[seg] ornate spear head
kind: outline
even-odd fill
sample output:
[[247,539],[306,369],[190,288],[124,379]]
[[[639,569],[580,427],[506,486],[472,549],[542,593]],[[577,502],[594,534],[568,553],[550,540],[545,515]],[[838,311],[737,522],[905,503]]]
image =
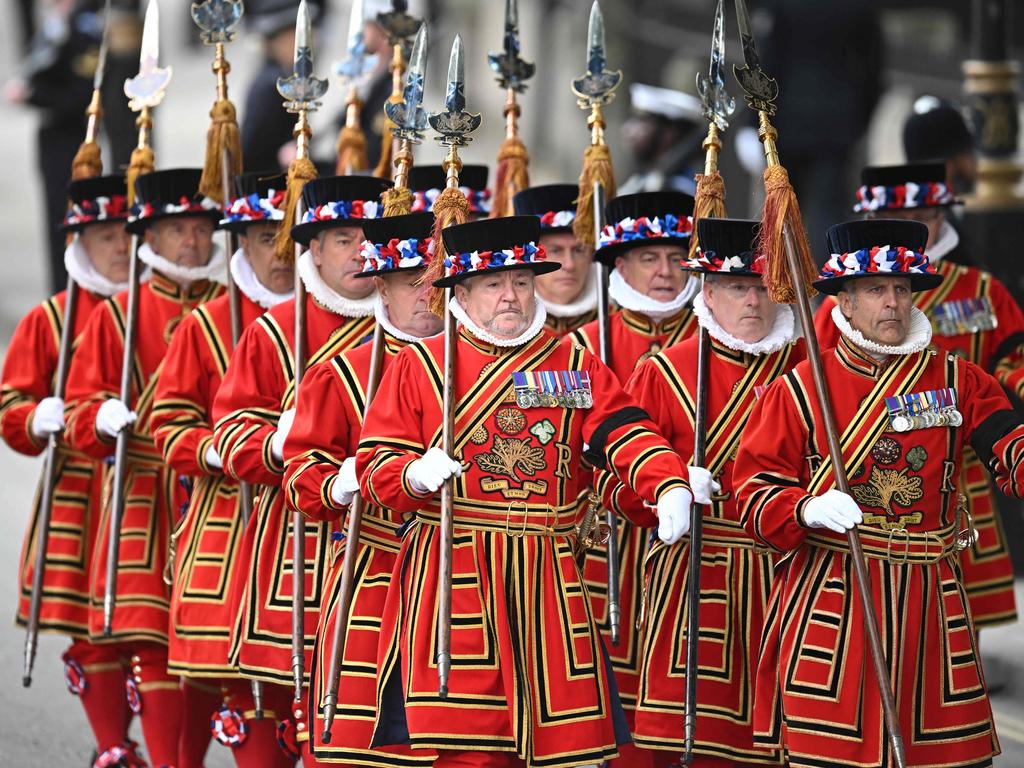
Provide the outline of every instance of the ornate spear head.
[[416,144],[421,142],[427,127],[428,116],[422,105],[424,91],[427,41],[427,27],[425,23],[420,26],[411,51],[410,62],[405,75],[406,81],[401,102],[385,102],[384,109],[387,116],[397,127],[392,131],[395,137]]
[[293,74],[286,78],[277,78],[277,90],[285,101],[284,105],[287,111],[295,113],[316,111],[320,105],[320,100],[328,88],[328,80],[316,78],[313,74],[314,60],[313,54],[311,24],[306,0],[300,0],[297,14]]
[[578,98],[580,108],[589,109],[594,106],[608,104],[612,99],[615,91],[622,79],[622,72],[606,70],[604,23],[598,0],[594,0],[589,18],[588,39],[587,70],[586,75],[572,80],[572,89]]
[[408,13],[408,3],[403,0],[392,0],[392,10],[385,13],[379,13],[376,20],[386,32],[392,45],[401,45],[403,58],[408,59],[410,54],[410,42],[416,34],[423,21]]
[[201,30],[200,38],[204,44],[211,45],[228,43],[234,39],[235,35],[234,29],[243,15],[244,9],[242,0],[205,0],[201,2],[192,2],[191,7],[191,15],[194,21]]
[[526,85],[525,81],[533,76],[536,68],[534,63],[526,61],[519,56],[520,48],[517,0],[506,0],[505,14],[504,49],[500,52],[492,52],[488,54],[488,62],[491,69],[496,73],[498,82],[501,88],[510,89],[518,93],[525,91]]
[[725,48],[724,43],[724,15],[723,0],[718,0],[716,10],[709,70],[708,74],[697,73],[697,89],[703,105],[703,115],[707,121],[715,123],[718,129],[724,131],[728,126],[728,120],[735,110],[735,99],[727,92],[722,74]]
[[93,91],[101,89],[105,74],[105,70],[109,49],[110,10],[111,0],[105,0],[103,21],[104,19],[104,24],[98,58],[93,80]]
[[124,91],[129,100],[129,105],[132,110],[137,112],[147,108],[153,108],[161,103],[172,75],[172,67],[160,68],[158,64],[159,52],[159,13],[157,0],[149,0],[145,16],[141,46],[139,74],[125,81]]
[[469,135],[478,128],[481,122],[481,114],[466,112],[463,47],[461,37],[456,35],[451,52],[448,73],[448,80],[444,110],[430,115],[428,119],[431,126],[439,135],[436,139],[441,145],[450,147],[468,145],[472,139]]
[[762,69],[758,56],[745,0],[735,0],[736,10],[745,66],[743,67],[733,66],[734,75],[745,93],[745,100],[752,109],[765,113],[770,116],[775,114],[776,108],[774,103],[778,96],[778,83]]
[[334,65],[335,74],[347,81],[354,84],[369,75],[377,65],[377,55],[367,55],[364,39],[364,25],[365,21],[363,0],[353,0],[350,15],[347,48],[348,58]]

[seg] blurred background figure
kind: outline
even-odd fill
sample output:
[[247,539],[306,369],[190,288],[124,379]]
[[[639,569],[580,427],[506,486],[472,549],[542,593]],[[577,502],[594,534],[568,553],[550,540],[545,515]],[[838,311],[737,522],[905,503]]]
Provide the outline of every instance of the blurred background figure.
[[694,174],[703,168],[703,154],[701,144],[706,133],[706,123],[702,120],[700,99],[689,93],[634,82],[629,89],[631,113],[622,126],[623,143],[635,164],[635,171],[618,188],[618,194],[631,194],[639,192],[682,191],[692,195],[695,190]]
[[[65,286],[67,277],[64,263],[65,237],[59,226],[67,206],[67,189],[72,161],[84,135],[86,120],[85,111],[90,101],[104,24],[100,0],[51,0],[40,4],[36,30],[17,74],[4,84],[4,96],[7,101],[36,109],[39,117],[36,135],[36,164],[43,183],[44,206],[42,216],[47,238],[50,292],[56,293]],[[111,47],[117,49],[117,57],[134,54],[137,69],[139,39],[131,33],[138,24],[132,13],[125,14],[119,5]],[[112,126],[109,136],[117,136],[114,149],[127,160],[131,147],[122,140],[126,107],[113,106],[103,124]],[[124,103],[123,93],[117,101]]]
[[[392,77],[390,69],[393,55],[393,48],[386,31],[377,21],[377,15],[391,10],[390,0],[365,0],[364,5],[365,23],[363,32],[367,55],[377,55],[376,69],[359,87],[359,96],[363,104],[360,114],[360,125],[366,137],[366,148],[368,167],[374,169],[380,160],[382,135],[385,119],[383,108],[392,90]],[[345,122],[345,108],[338,112],[335,122],[335,126],[339,131]]]
[[[294,143],[292,132],[297,118],[285,110],[276,86],[278,78],[288,76],[293,72],[295,36],[295,22],[299,0],[246,0],[243,19],[247,22],[249,31],[260,37],[263,53],[263,61],[245,96],[240,128],[243,160],[246,169],[286,169],[294,153]],[[319,23],[323,11],[321,0],[309,0],[310,17],[315,26]]]

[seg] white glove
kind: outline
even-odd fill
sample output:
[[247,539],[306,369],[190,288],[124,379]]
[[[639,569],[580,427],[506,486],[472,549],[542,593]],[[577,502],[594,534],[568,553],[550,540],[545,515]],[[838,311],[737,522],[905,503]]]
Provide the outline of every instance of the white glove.
[[65,426],[64,413],[64,402],[62,398],[50,396],[40,400],[33,413],[31,423],[31,431],[34,437],[41,439],[46,439],[52,434],[57,434],[63,432]]
[[204,455],[204,462],[211,468],[220,470],[223,467],[221,459],[214,446],[211,443],[207,448]]
[[449,477],[461,477],[462,468],[460,463],[451,458],[440,449],[435,447],[428,450],[422,457],[410,463],[407,472],[407,477],[412,488],[419,493],[436,492]]
[[283,461],[283,446],[294,421],[295,413],[295,409],[291,408],[281,413],[276,431],[271,439],[271,451],[274,458],[278,461]]
[[97,431],[109,437],[114,438],[126,427],[135,422],[137,415],[134,411],[130,411],[126,405],[118,399],[112,397],[101,404],[96,417],[96,427]]
[[687,490],[683,488],[672,488],[661,496],[658,500],[656,509],[659,522],[658,531],[659,538],[666,544],[674,544],[689,532],[691,508],[693,501],[693,495]]
[[855,500],[850,496],[833,488],[820,496],[813,498],[805,505],[802,513],[804,524],[812,528],[827,528],[838,533],[844,533],[863,521],[862,512]]
[[711,498],[714,493],[721,491],[721,485],[714,480],[709,470],[698,466],[688,466],[688,478],[694,500],[697,504],[709,505],[713,502]]
[[350,504],[355,494],[359,489],[359,485],[355,470],[355,457],[348,457],[343,462],[340,468],[335,481],[331,487],[331,498],[338,506],[346,506]]

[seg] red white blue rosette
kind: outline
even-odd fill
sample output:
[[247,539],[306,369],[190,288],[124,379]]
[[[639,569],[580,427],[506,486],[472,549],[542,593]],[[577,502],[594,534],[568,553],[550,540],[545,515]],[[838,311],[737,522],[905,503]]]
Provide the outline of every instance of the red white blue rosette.
[[255,193],[233,199],[225,211],[221,224],[278,221],[284,220],[284,211],[282,207],[285,195],[285,190],[269,190],[269,194],[265,197],[260,197],[259,193]]
[[560,210],[558,211],[547,211],[539,216],[542,231],[555,228],[564,228],[571,227],[576,217],[576,210]]
[[220,207],[216,201],[208,197],[197,198],[181,196],[176,203],[167,202],[162,204],[146,203],[136,206],[130,221],[138,221],[160,215],[173,215],[207,213],[216,210]]
[[745,276],[759,276],[763,274],[764,262],[764,256],[751,251],[747,251],[729,256],[721,257],[713,250],[705,250],[698,247],[693,258],[687,257],[682,259],[681,268],[685,271],[720,274],[729,274]]
[[367,240],[362,243],[360,254],[364,261],[363,273],[378,273],[409,269],[417,269],[427,266],[434,253],[434,245],[433,238],[411,238],[403,239],[393,238],[386,243],[377,244]]
[[952,190],[945,182],[908,182],[900,185],[877,185],[873,186],[863,185],[857,190],[857,201],[854,207],[855,212],[864,213],[888,210],[902,210],[926,207],[939,207],[953,204],[956,200]]
[[126,220],[130,214],[126,195],[100,196],[89,200],[73,202],[66,213],[63,223],[63,227],[78,227],[86,224],[99,223],[105,221]]
[[533,242],[529,242],[522,245],[517,245],[512,248],[494,251],[476,251],[465,253],[449,254],[445,260],[445,275],[450,278],[493,270],[515,268],[546,263],[546,251],[543,245],[538,245]]
[[688,239],[693,231],[693,219],[689,216],[677,216],[673,214],[667,214],[663,216],[633,218],[629,217],[603,227],[597,247],[603,248],[621,243],[643,240],[655,240],[665,238]]
[[72,695],[80,696],[88,690],[88,681],[83,667],[74,659],[69,657],[65,657],[64,678],[67,688]]
[[312,207],[305,211],[302,222],[304,224],[342,219],[373,219],[380,218],[383,214],[384,206],[379,201],[363,200],[340,200],[325,203]]
[[236,748],[242,745],[248,737],[248,729],[242,714],[236,709],[227,706],[223,706],[212,716],[210,726],[212,736],[220,743],[226,746]]
[[126,690],[126,699],[131,711],[136,715],[141,714],[143,705],[141,693],[136,682],[132,677],[128,677],[125,684]]

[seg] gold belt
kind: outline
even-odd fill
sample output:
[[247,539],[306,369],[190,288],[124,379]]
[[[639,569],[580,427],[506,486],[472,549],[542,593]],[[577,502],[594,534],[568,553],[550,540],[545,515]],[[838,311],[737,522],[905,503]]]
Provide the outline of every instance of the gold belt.
[[[467,517],[461,514],[457,506],[454,511],[454,528],[458,530],[484,531],[504,534],[516,538],[530,535],[555,537],[568,535],[575,530],[574,512],[575,506],[570,507],[571,514],[562,516],[558,509],[548,506],[541,508],[535,505],[531,507],[522,502],[510,502],[503,516],[492,516]],[[440,513],[433,508],[428,508],[416,511],[416,520],[429,525],[440,525]]]
[[[864,555],[869,558],[883,560],[896,564],[934,564],[960,551],[960,545],[954,533],[955,527],[951,526],[933,532],[913,532],[901,527],[890,530],[860,526],[858,530]],[[819,533],[808,534],[806,541],[813,546],[849,554],[850,550],[847,540]]]

